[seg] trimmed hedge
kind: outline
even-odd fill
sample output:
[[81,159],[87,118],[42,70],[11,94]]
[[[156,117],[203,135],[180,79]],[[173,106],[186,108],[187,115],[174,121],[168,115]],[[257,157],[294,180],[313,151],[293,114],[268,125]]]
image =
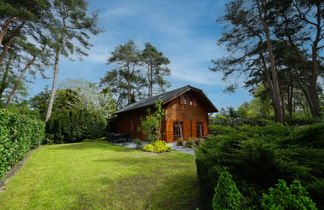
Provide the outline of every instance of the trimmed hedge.
[[300,127],[296,127],[286,126],[274,123],[268,123],[264,126],[240,126],[229,132],[224,134],[208,136],[207,140],[203,142],[196,152],[196,158],[197,170],[200,194],[202,204],[206,204],[205,209],[211,209],[212,199],[219,175],[225,169],[231,174],[239,190],[246,199],[247,208],[255,208],[260,209],[260,199],[263,193],[267,191],[270,187],[274,187],[279,179],[283,179],[290,183],[294,180],[299,179],[304,187],[309,191],[312,198],[318,207],[324,207],[324,194],[324,157],[324,124],[317,124]]
[[3,177],[8,170],[12,167],[19,161],[23,159],[25,155],[25,153],[41,144],[44,139],[45,135],[45,123],[39,120],[32,119],[26,116],[14,113],[1,109],[0,110],[0,177]]
[[81,141],[86,138],[98,138],[104,136],[107,125],[106,119],[100,115],[96,113],[90,112],[87,110],[82,110],[75,109],[71,110],[64,110],[58,111],[53,113],[50,119],[46,125],[46,134],[48,135],[47,139],[53,142],[46,142],[49,143],[68,143]]

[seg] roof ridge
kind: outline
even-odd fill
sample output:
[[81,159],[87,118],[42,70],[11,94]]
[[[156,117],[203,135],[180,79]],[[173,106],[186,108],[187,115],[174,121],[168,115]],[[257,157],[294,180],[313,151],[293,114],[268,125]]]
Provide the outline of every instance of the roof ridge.
[[145,107],[150,106],[156,103],[158,98],[164,102],[168,101],[173,98],[191,89],[197,90],[201,92],[202,92],[202,90],[189,85],[187,85],[182,87],[169,91],[153,96],[149,98],[143,99],[137,102],[135,102],[126,106],[115,112],[115,114],[136,109]]

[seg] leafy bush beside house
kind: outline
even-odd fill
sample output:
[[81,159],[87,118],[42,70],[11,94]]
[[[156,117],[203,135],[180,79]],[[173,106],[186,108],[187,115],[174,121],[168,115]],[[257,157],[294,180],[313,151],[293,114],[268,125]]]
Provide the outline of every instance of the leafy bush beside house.
[[298,179],[307,189],[310,193],[311,197],[318,206],[323,206],[324,178],[324,148],[320,146],[324,141],[324,124],[318,124],[302,127],[297,127],[285,126],[274,123],[268,123],[264,126],[239,126],[232,132],[225,134],[208,136],[207,140],[203,142],[196,152],[196,159],[198,179],[202,203],[206,203],[210,205],[219,176],[223,168],[226,168],[232,176],[239,190],[246,199],[246,205],[255,208],[260,208],[260,196],[268,189],[276,184],[278,179],[283,179],[289,182]]
[[104,136],[104,133],[106,129],[107,123],[106,119],[100,115],[96,113],[91,112],[87,110],[77,109],[70,110],[63,110],[56,112],[54,112],[49,120],[46,125],[46,133],[53,138],[54,143],[64,143],[77,142],[82,140],[86,138],[96,138]]
[[32,149],[37,147],[41,144],[44,139],[45,135],[45,125],[42,121],[30,118],[26,116],[14,113],[1,109],[0,110],[0,177],[3,177],[8,170],[15,165],[18,161],[22,160],[27,152]]

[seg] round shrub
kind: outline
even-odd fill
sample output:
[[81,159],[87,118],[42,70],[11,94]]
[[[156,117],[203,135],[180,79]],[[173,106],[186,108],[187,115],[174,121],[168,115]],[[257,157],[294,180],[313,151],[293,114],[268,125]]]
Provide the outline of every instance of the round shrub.
[[189,148],[192,148],[194,145],[194,140],[192,138],[188,138],[185,143],[185,146]]
[[154,146],[152,144],[148,144],[146,145],[142,148],[142,149],[147,152],[154,152]]
[[172,147],[168,146],[165,141],[156,141],[152,144],[148,144],[146,145],[142,148],[144,151],[151,152],[157,152],[155,153],[167,152],[172,151]]
[[263,194],[261,201],[262,208],[266,210],[282,210],[286,209],[303,210],[307,209],[308,210],[315,210],[317,209],[314,202],[312,200],[308,195],[308,193],[305,188],[301,185],[300,181],[296,180],[288,187],[284,180],[279,180],[278,184],[276,184],[276,188],[269,188],[269,194]]

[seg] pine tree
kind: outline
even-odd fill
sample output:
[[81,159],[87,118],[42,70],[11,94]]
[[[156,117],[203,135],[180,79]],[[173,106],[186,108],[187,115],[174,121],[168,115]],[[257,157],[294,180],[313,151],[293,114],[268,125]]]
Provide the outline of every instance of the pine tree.
[[88,49],[92,46],[88,41],[91,34],[97,35],[100,31],[97,26],[97,15],[88,15],[88,3],[84,0],[54,0],[53,5],[53,10],[54,17],[51,22],[49,26],[50,28],[51,36],[54,41],[51,46],[52,46],[55,55],[54,60],[53,77],[52,84],[51,93],[46,116],[45,121],[48,121],[51,115],[55,96],[57,87],[58,71],[59,71],[58,67],[60,59],[60,55],[64,56],[69,57],[74,54],[81,56],[86,56],[87,54],[83,48]]

